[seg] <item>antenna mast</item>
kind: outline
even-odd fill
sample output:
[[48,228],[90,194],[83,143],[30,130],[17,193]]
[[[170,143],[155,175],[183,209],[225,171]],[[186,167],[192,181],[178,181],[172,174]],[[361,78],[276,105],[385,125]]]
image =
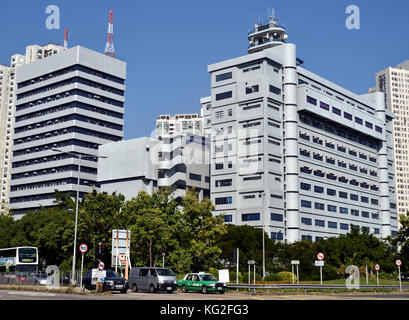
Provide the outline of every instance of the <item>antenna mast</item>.
[[68,29],[66,26],[64,33],[64,48],[67,49],[68,47]]
[[109,13],[109,18],[108,35],[108,39],[106,45],[105,51],[105,55],[110,56],[114,58],[116,58],[116,54],[114,49],[113,36],[113,10],[110,10]]

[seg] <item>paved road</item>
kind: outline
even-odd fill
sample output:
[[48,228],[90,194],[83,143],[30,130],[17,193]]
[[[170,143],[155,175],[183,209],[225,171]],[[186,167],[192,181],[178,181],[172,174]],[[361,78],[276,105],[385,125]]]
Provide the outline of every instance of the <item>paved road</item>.
[[186,293],[185,294],[178,291],[172,294],[162,293],[134,293],[129,290],[127,294],[113,293],[105,295],[85,294],[87,295],[73,294],[66,294],[24,291],[0,290],[0,300],[214,300],[218,301],[229,300],[303,300],[409,300],[409,293],[366,293],[334,294],[315,293],[307,294],[269,294],[225,293],[224,295],[216,294]]

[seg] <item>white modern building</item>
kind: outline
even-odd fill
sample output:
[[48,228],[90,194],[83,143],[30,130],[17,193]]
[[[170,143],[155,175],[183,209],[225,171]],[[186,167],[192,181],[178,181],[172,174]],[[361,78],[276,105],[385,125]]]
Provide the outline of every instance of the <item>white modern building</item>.
[[395,155],[394,159],[396,171],[395,180],[396,178],[397,208],[399,214],[407,214],[409,210],[409,120],[409,59],[403,63],[395,67],[389,67],[381,71],[376,74],[376,84],[375,88],[370,89],[370,92],[377,91],[385,92],[385,103],[387,109],[394,113],[395,117],[393,121],[393,132]]
[[156,136],[159,137],[165,135],[170,135],[184,132],[191,133],[198,135],[203,135],[202,127],[203,129],[202,118],[197,114],[176,114],[175,116],[165,115],[159,115],[156,120]]
[[150,194],[162,187],[171,187],[174,193],[174,197],[177,198],[185,195],[187,188],[194,188],[199,194],[199,199],[210,196],[209,191],[209,140],[199,135],[184,132],[178,134],[162,136],[158,139],[145,137],[106,144],[99,147],[99,155],[107,158],[100,158],[98,162],[98,182],[101,186],[101,191],[110,194],[114,192],[123,194],[127,200],[137,196],[138,192],[144,191]]
[[238,225],[246,224],[264,229],[271,238],[291,243],[304,239],[314,241],[347,233],[353,228],[359,228],[382,239],[398,231],[396,203],[394,157],[392,127],[393,113],[385,107],[384,93],[357,95],[303,68],[301,59],[297,59],[295,44],[286,43],[286,31],[273,17],[266,24],[258,25],[248,34],[249,46],[247,55],[209,65],[207,70],[211,75],[211,97],[202,99],[202,104],[205,108],[204,118],[210,117],[210,124],[205,121],[204,128],[211,128],[211,199],[216,206],[215,215],[223,214],[226,222]]
[[1,108],[0,127],[0,175],[1,173],[0,186],[1,190],[0,197],[0,202],[4,208],[9,202],[10,179],[11,149],[13,145],[14,123],[14,119],[16,99],[18,67],[49,57],[65,50],[65,48],[54,44],[48,44],[44,46],[34,45],[27,46],[25,55],[17,54],[11,56],[10,67],[0,66],[0,104]]
[[[14,137],[10,189],[10,208],[15,215],[20,215],[27,211],[54,205],[54,189],[74,195],[79,187],[80,197],[98,187],[97,180],[97,165],[98,145],[121,140],[123,136],[124,97],[126,73],[126,63],[82,47],[78,46],[18,68],[16,110],[14,116]],[[81,163],[80,186],[77,185],[79,153],[82,157]]]

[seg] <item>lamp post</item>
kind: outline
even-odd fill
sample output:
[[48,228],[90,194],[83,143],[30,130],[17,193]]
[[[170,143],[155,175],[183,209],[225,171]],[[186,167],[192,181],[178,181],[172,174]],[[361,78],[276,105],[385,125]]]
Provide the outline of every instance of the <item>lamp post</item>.
[[71,284],[74,285],[75,283],[75,275],[76,255],[76,249],[77,235],[78,215],[79,195],[80,183],[80,179],[81,161],[83,157],[105,158],[108,158],[104,156],[103,156],[84,154],[85,155],[75,153],[73,152],[69,152],[63,151],[59,149],[52,148],[51,150],[55,152],[59,152],[60,153],[73,155],[77,157],[78,157],[79,161],[78,166],[77,187],[76,196],[76,201],[75,222],[74,240],[73,255],[72,269],[71,278]]

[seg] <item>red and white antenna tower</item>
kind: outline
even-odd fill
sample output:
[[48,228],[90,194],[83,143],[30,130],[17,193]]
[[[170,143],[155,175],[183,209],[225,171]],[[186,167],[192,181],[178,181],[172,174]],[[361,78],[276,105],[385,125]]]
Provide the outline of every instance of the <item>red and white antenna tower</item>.
[[64,33],[64,48],[67,49],[68,47],[68,29],[66,26]]
[[116,58],[115,49],[114,51],[113,34],[113,10],[110,10],[109,13],[109,19],[108,34],[108,38],[105,50],[105,55],[112,56],[110,57]]

